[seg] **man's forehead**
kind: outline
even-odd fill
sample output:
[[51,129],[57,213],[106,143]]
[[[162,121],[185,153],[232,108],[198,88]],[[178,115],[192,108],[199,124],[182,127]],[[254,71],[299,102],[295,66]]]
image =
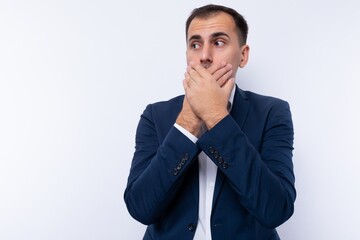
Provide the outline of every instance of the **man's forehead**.
[[235,22],[231,16],[225,13],[219,13],[215,15],[214,15],[204,18],[200,18],[198,17],[193,19],[189,26],[188,31],[188,36],[190,39],[192,35],[209,36],[216,32],[220,32],[229,33],[236,30]]

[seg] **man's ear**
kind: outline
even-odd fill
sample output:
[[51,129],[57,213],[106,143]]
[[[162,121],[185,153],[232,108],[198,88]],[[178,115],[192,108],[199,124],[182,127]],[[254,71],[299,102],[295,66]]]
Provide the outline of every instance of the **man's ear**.
[[245,44],[242,46],[241,47],[241,58],[240,62],[239,67],[242,68],[247,64],[249,57],[249,52],[250,50],[249,45]]

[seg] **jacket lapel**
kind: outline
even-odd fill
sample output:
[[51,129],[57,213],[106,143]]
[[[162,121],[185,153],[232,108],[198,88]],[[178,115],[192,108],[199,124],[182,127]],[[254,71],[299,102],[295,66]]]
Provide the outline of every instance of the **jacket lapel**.
[[246,98],[246,93],[239,88],[237,87],[234,98],[233,105],[233,106],[230,113],[231,115],[238,124],[240,128],[243,128],[243,126],[247,117],[249,107],[249,103],[247,97]]
[[[235,92],[233,104],[230,114],[238,124],[240,128],[243,128],[243,126],[247,117],[247,116],[249,105],[246,95],[241,89],[236,86],[236,90]],[[212,207],[214,207],[222,187],[225,177],[225,176],[222,172],[218,170],[217,173],[216,182],[214,192]]]

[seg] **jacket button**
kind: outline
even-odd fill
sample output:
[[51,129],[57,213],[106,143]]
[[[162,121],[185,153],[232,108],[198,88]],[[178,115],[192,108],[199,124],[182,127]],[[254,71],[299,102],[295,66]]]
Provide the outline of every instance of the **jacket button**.
[[176,176],[178,175],[179,171],[175,168],[173,171],[173,175]]
[[212,155],[214,152],[215,151],[213,147],[209,147],[209,151]]
[[228,168],[228,163],[226,162],[225,161],[222,165],[223,168],[226,169]]
[[218,159],[219,157],[219,153],[216,151],[214,151],[213,155],[215,159]]
[[190,225],[189,223],[188,230],[190,231],[194,231],[196,227],[196,225],[192,223]]
[[224,163],[224,159],[221,157],[218,158],[218,163],[220,164]]

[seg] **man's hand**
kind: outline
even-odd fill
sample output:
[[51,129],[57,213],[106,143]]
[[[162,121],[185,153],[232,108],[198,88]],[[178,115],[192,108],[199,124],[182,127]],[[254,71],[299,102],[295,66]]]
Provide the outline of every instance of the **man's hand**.
[[206,69],[200,65],[196,65],[191,63],[188,67],[183,82],[186,97],[194,114],[205,123],[207,129],[211,129],[213,127],[226,116],[228,115],[227,108],[228,101],[231,91],[234,86],[234,78],[231,78],[232,75],[231,64],[222,65],[216,70],[217,67]]
[[[217,82],[220,87],[222,87],[231,77],[233,72],[232,69],[232,65],[230,64],[226,64],[226,62],[222,62],[219,64],[214,64],[207,69],[210,74],[214,76],[213,77]],[[190,66],[196,66],[192,63],[190,63]]]

